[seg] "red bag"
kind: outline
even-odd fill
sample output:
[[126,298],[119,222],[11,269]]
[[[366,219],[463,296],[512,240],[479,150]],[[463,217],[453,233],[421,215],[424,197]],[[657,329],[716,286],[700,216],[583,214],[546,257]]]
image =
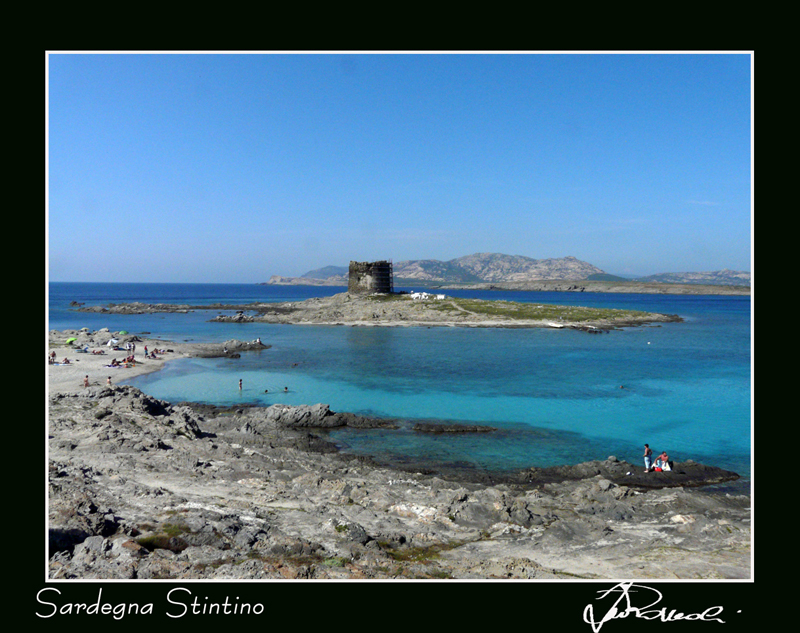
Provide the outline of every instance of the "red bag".
[[660,467],[655,467],[654,470],[660,472],[662,471],[662,468]]

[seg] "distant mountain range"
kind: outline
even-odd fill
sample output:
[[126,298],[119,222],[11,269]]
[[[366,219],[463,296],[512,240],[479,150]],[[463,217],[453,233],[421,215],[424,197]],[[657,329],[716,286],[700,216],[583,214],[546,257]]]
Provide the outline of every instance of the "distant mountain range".
[[734,285],[751,286],[751,273],[747,272],[735,271],[724,269],[723,270],[711,272],[693,272],[663,273],[637,278],[636,281],[645,282],[670,283],[722,285]]
[[[538,260],[524,256],[493,253],[479,253],[446,261],[429,259],[394,262],[393,267],[396,286],[423,284],[513,283],[554,280],[632,281],[650,283],[730,285],[750,286],[750,273],[727,270],[707,272],[666,273],[631,279],[627,279],[606,273],[598,267],[571,256]],[[327,266],[306,273],[299,277],[272,276],[267,284],[324,285],[348,285],[348,266]]]
[[326,279],[334,277],[342,277],[346,279],[349,273],[349,267],[345,266],[327,266],[322,268],[310,271],[302,275],[301,278],[320,279]]
[[394,265],[395,278],[452,283],[477,282],[506,282],[529,281],[548,279],[585,279],[588,275],[604,273],[601,269],[570,256],[561,258],[539,260],[524,256],[518,256],[493,253],[479,253],[443,262],[436,260],[416,260],[399,262]]

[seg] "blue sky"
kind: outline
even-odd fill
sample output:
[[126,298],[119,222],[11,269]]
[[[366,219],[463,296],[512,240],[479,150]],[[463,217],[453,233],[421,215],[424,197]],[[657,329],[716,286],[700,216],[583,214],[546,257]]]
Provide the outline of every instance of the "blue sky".
[[51,281],[108,281],[258,283],[276,275],[296,276],[325,265],[347,265],[349,261],[429,259],[447,260],[478,252],[497,252],[539,259],[571,255],[618,275],[751,268],[751,56],[747,54],[270,54],[51,54],[48,58],[48,267]]

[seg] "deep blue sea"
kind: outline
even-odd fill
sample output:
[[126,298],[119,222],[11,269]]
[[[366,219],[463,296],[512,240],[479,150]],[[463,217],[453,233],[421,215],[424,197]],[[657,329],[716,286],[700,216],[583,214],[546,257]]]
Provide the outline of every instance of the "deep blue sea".
[[[328,404],[334,410],[401,419],[403,429],[395,431],[339,430],[330,435],[347,450],[407,462],[459,463],[491,470],[574,463],[613,455],[640,465],[643,442],[648,442],[656,454],[665,449],[675,461],[694,460],[735,470],[749,483],[751,472],[751,302],[750,297],[446,290],[447,295],[544,303],[624,308],[682,315],[685,322],[632,328],[595,335],[573,330],[482,328],[403,328],[210,323],[216,311],[198,311],[187,314],[113,315],[77,312],[68,305],[72,300],[92,305],[129,302],[205,304],[300,300],[343,292],[346,288],[231,284],[49,283],[48,329],[110,328],[172,341],[213,342],[260,339],[271,348],[242,355],[240,359],[178,359],[159,372],[125,381],[158,398],[174,402],[186,400],[226,405],[238,403]],[[434,436],[412,432],[410,426],[421,419],[488,424],[499,429],[496,433]]]

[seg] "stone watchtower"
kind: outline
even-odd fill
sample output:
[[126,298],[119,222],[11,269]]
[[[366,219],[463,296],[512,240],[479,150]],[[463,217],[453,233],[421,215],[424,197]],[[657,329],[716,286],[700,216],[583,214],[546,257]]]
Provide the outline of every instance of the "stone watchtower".
[[355,294],[369,294],[378,293],[389,294],[393,293],[393,266],[391,261],[363,262],[351,261],[349,265],[348,293]]

